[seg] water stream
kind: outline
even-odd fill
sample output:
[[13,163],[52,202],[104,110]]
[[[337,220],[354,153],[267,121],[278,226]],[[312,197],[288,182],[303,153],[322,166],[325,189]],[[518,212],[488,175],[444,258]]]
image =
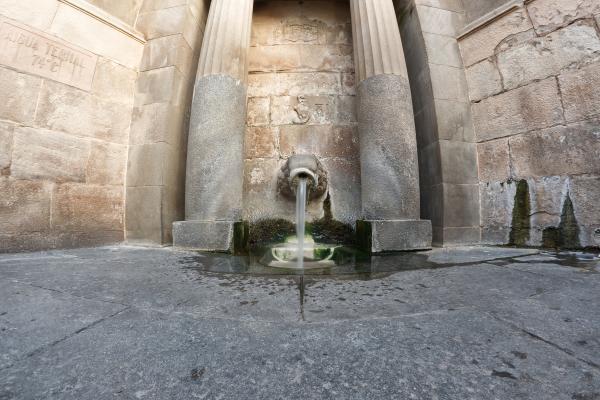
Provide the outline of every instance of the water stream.
[[296,193],[296,224],[297,246],[297,269],[303,269],[304,265],[304,249],[305,227],[306,204],[307,188],[307,179],[301,177],[298,182],[298,185]]

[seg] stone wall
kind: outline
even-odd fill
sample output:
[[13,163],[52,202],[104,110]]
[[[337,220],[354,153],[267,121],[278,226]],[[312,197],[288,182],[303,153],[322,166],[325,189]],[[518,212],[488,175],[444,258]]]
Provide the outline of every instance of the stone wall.
[[600,243],[600,89],[600,3],[596,0],[535,0],[516,6],[490,23],[463,36],[460,45],[467,75],[478,148],[483,242],[497,244],[541,245],[571,247],[598,247]]
[[[255,3],[250,52],[247,131],[245,147],[245,161],[244,218],[253,221],[266,218],[279,218],[294,219],[294,202],[278,196],[276,184],[278,171],[288,157],[293,154],[315,154],[321,161],[329,175],[329,192],[333,218],[352,224],[360,217],[360,171],[355,109],[355,91],[350,9],[348,1],[266,1]],[[310,218],[323,217],[323,198],[309,206]]]
[[95,18],[78,7],[87,3],[50,0],[35,0],[35,8],[30,1],[0,0],[0,123],[0,251],[11,251],[115,243],[123,240],[124,209],[124,181],[133,98],[137,69],[143,48],[143,39],[125,23],[104,14]]

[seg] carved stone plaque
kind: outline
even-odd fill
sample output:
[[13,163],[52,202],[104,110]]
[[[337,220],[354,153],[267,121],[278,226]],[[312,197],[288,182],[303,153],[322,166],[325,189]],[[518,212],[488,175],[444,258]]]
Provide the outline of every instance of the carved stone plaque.
[[55,80],[85,90],[90,90],[91,88],[98,57],[94,54],[61,40],[34,29],[7,19],[0,18],[0,64],[28,73]]

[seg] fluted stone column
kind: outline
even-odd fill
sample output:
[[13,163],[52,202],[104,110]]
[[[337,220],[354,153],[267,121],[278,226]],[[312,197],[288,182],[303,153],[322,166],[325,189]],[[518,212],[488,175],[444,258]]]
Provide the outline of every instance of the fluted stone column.
[[360,146],[363,221],[358,221],[357,228],[363,247],[373,252],[413,250],[431,248],[431,221],[420,220],[419,177],[416,137],[410,88],[398,24],[392,0],[350,0],[352,17],[356,75],[358,84],[358,115]]
[[185,221],[173,223],[174,246],[203,250],[222,251],[232,251],[235,222],[241,222],[243,185],[243,149],[246,113],[247,55],[250,39],[253,0],[212,0],[202,45],[194,91],[188,140],[185,203]]

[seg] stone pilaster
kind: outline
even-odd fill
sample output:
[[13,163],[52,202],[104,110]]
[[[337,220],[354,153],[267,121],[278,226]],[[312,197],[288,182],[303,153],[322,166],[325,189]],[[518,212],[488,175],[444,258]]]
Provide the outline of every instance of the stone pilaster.
[[396,19],[392,0],[351,0],[355,61],[358,85],[358,116],[360,145],[362,201],[363,220],[359,225],[359,232],[363,233],[362,241],[370,252],[424,249],[431,246],[431,222],[420,220],[419,177],[416,136],[410,89],[399,29]]
[[189,130],[186,174],[185,213],[186,221],[174,223],[174,246],[203,250],[232,251],[234,225],[241,220],[243,187],[243,149],[246,114],[247,51],[249,47],[253,0],[212,0],[200,56],[194,92]]

